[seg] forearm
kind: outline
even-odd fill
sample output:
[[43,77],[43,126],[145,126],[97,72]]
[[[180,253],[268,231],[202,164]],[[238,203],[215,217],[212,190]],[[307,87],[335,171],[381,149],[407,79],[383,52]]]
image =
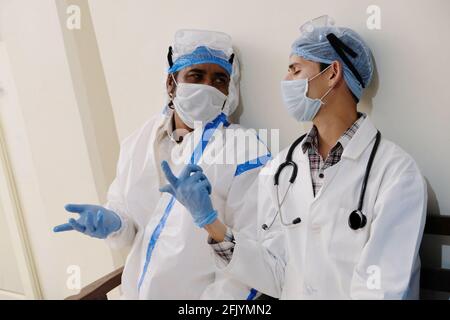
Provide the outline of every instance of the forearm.
[[284,275],[285,259],[277,255],[275,249],[279,248],[285,250],[282,246],[283,241],[280,237],[273,238],[266,243],[270,247],[267,248],[254,239],[250,238],[246,235],[236,232],[238,239],[235,239],[235,235],[233,231],[217,219],[214,223],[210,224],[205,227],[209,234],[208,242],[211,246],[215,253],[216,259],[216,265],[220,270],[230,274],[235,278],[247,286],[275,297],[279,297],[283,281]]
[[[223,242],[216,243],[209,242],[216,254],[216,265],[218,269],[230,275],[235,279],[241,282],[249,288],[253,288],[260,292],[263,292],[273,297],[279,297],[284,279],[285,259],[274,254],[274,252],[257,241],[237,232],[234,234],[228,229]],[[272,240],[268,245],[274,244],[274,240]]]
[[224,224],[218,219],[216,219],[213,223],[206,225],[205,225],[204,229],[208,232],[209,236],[215,241],[219,243],[224,241],[225,235],[227,230],[227,226]]

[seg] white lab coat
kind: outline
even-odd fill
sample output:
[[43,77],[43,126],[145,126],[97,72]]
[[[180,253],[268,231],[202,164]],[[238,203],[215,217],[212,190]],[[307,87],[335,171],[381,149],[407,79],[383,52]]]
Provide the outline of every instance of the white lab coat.
[[[253,186],[252,194],[259,188],[257,236],[253,238],[234,230],[236,244],[231,262],[226,267],[217,256],[217,264],[226,272],[263,293],[282,299],[389,299],[418,298],[420,261],[418,255],[426,214],[427,195],[425,182],[414,160],[394,143],[382,138],[371,171],[364,200],[363,211],[369,220],[364,228],[356,231],[349,228],[348,219],[350,212],[357,208],[361,186],[369,157],[375,140],[376,129],[368,116],[346,147],[339,163],[325,170],[324,183],[319,193],[313,197],[308,155],[303,153],[300,145],[296,148],[293,157],[299,168],[297,179],[291,189],[282,210],[285,221],[290,222],[298,216],[302,219],[301,223],[287,227],[283,226],[278,217],[269,232],[262,230],[261,225],[270,223],[276,212],[276,190],[273,183],[273,175],[280,163],[284,161],[287,151],[283,151],[261,171],[259,182]],[[280,198],[285,194],[291,169],[285,169],[280,178]]]
[[[168,194],[159,192],[159,188],[167,183],[160,171],[160,161],[171,153],[173,158],[168,159],[174,174],[178,175],[184,167],[186,162],[176,164],[172,159],[187,161],[191,158],[193,147],[198,147],[204,129],[200,128],[185,136],[182,143],[178,144],[171,140],[174,147],[160,146],[160,137],[171,114],[167,115],[159,115],[149,120],[122,143],[117,170],[117,175],[108,192],[108,201],[105,206],[119,215],[122,221],[122,228],[117,232],[109,236],[105,241],[113,248],[132,247],[127,258],[122,278],[123,299],[245,299],[251,295],[251,288],[216,269],[213,252],[207,242],[207,233],[195,225],[189,211]],[[260,142],[255,134],[248,134],[242,130],[233,130],[241,136],[236,139],[226,139],[226,131],[240,128],[239,126],[218,121],[218,126],[203,153],[195,153],[202,156],[197,163],[202,167],[212,186],[212,202],[221,220],[244,232],[245,227],[256,226],[256,212],[241,211],[243,201],[251,201],[256,205],[256,199],[245,199],[242,195],[257,177],[261,165],[248,166],[244,162],[268,155],[267,148]],[[228,157],[227,164],[205,163],[205,157],[217,160],[226,153],[230,156],[232,151],[236,152],[234,160]],[[248,144],[238,144],[246,135]],[[259,147],[248,150],[252,143]]]

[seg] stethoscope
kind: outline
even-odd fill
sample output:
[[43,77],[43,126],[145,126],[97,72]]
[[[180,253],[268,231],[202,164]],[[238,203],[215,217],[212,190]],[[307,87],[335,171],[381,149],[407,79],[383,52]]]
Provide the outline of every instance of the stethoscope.
[[[278,168],[274,176],[274,184],[276,187],[276,191],[278,210],[269,226],[265,224],[261,227],[265,230],[269,230],[274,223],[277,216],[280,215],[281,223],[285,226],[290,226],[298,224],[301,222],[301,218],[297,217],[290,223],[285,222],[283,216],[281,209],[285,201],[291,187],[296,179],[298,171],[298,166],[292,159],[293,153],[298,145],[302,142],[306,135],[306,134],[296,140],[289,149],[285,160]],[[367,223],[367,217],[362,211],[364,196],[365,196],[366,188],[372,165],[381,139],[381,133],[377,131],[375,142],[368,161],[360,193],[358,208],[350,213],[348,220],[348,224],[351,229],[356,230],[364,228]],[[292,171],[290,176],[288,189],[287,189],[280,203],[279,190],[279,178],[282,171],[288,167],[292,167]]]

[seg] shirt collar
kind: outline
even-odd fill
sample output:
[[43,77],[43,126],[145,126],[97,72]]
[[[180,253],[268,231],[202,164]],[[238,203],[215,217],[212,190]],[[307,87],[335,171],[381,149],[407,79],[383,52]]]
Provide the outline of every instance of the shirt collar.
[[[361,124],[367,116],[365,113],[358,112],[358,118],[341,136],[338,140],[335,145],[331,150],[334,150],[340,144],[344,150],[346,147],[361,125]],[[313,125],[312,129],[308,133],[302,146],[302,150],[305,154],[310,148],[314,148],[318,153],[318,132],[317,127]]]
[[[161,133],[161,138],[162,138],[167,135],[171,141],[175,142],[176,143],[180,143],[182,142],[184,137],[189,133],[184,130],[174,130],[175,125],[174,120],[174,113],[175,113],[173,109],[168,108],[165,120],[164,119],[163,127]],[[180,135],[179,133],[184,133]]]

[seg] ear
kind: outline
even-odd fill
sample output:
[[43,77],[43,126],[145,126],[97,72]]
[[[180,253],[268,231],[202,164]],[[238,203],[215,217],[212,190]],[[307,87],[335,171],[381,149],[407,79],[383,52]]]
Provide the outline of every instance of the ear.
[[[168,92],[169,97],[173,98],[175,95],[176,87],[174,82],[173,79],[172,75],[169,74],[167,77],[166,82],[167,94]],[[173,76],[176,77],[176,75]]]
[[329,82],[330,80],[330,86],[335,86],[343,77],[343,72],[342,65],[340,61],[337,60],[332,62],[330,69],[333,71],[330,73]]

